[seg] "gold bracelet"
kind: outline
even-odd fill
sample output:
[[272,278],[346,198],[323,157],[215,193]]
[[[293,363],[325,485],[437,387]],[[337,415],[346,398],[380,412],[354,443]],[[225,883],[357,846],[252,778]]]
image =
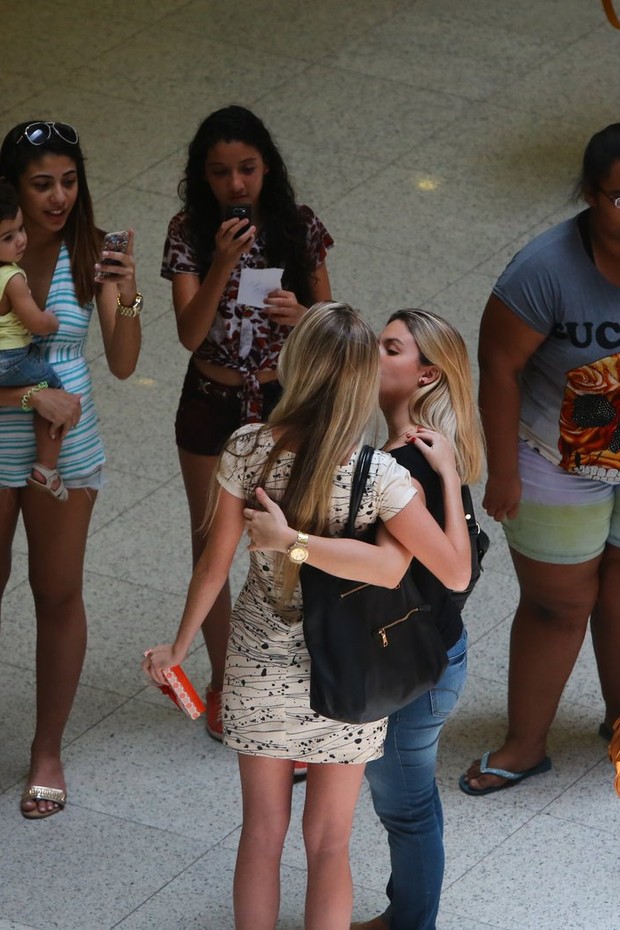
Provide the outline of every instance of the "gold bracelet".
[[120,295],[117,295],[117,306],[116,310],[118,315],[125,317],[132,318],[139,316],[143,308],[143,297],[141,293],[137,292],[132,304],[128,306],[125,305],[121,302]]
[[43,389],[45,389],[49,386],[47,381],[43,381],[28,390],[21,398],[21,406],[22,410],[27,411],[32,410],[32,406],[30,402],[34,394]]

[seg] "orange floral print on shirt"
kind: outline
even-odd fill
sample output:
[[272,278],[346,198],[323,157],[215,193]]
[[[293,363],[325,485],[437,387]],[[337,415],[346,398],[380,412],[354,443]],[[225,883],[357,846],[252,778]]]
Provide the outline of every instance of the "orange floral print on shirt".
[[560,437],[558,445],[562,457],[560,464],[565,469],[592,479],[620,483],[620,355],[612,355],[568,372],[560,417]]

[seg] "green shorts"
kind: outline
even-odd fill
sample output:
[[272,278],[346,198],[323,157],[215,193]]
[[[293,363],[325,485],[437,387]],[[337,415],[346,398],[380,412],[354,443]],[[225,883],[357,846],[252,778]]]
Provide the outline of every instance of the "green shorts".
[[532,560],[555,564],[575,564],[588,561],[600,555],[607,544],[620,546],[620,485],[597,481],[574,475],[549,462],[524,442],[520,440],[519,453],[519,466],[522,485],[522,494],[517,517],[503,520],[503,527],[509,547]]

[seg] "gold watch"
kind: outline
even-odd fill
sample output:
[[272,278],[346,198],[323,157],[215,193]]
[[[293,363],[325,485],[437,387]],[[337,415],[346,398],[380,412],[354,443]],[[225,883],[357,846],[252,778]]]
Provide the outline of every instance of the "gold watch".
[[137,292],[132,304],[128,307],[121,302],[120,295],[117,295],[117,313],[122,316],[131,318],[134,317],[139,316],[143,308],[143,296],[141,293]]
[[307,560],[309,555],[308,548],[309,534],[299,531],[295,542],[290,545],[287,550],[288,559],[296,564],[302,564]]

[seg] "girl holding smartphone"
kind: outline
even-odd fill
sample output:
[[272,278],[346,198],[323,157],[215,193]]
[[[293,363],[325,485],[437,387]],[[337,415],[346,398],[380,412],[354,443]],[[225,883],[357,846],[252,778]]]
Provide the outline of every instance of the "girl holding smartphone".
[[[205,545],[204,522],[207,490],[223,445],[233,431],[246,423],[265,421],[281,395],[275,367],[285,339],[312,303],[332,297],[325,259],[334,241],[310,207],[297,204],[282,156],[261,120],[244,107],[230,106],[211,113],[199,127],[189,147],[187,163],[179,189],[184,208],[170,220],[160,274],[171,282],[179,339],[191,354],[176,417],[176,439],[190,513],[193,559],[195,566]],[[207,730],[212,737],[222,740],[221,687],[231,608],[230,588],[227,580],[202,626],[211,665],[211,681],[207,693]],[[262,308],[239,303],[239,285],[243,269],[283,268],[282,287],[271,291]],[[239,217],[247,210],[252,220]]]

